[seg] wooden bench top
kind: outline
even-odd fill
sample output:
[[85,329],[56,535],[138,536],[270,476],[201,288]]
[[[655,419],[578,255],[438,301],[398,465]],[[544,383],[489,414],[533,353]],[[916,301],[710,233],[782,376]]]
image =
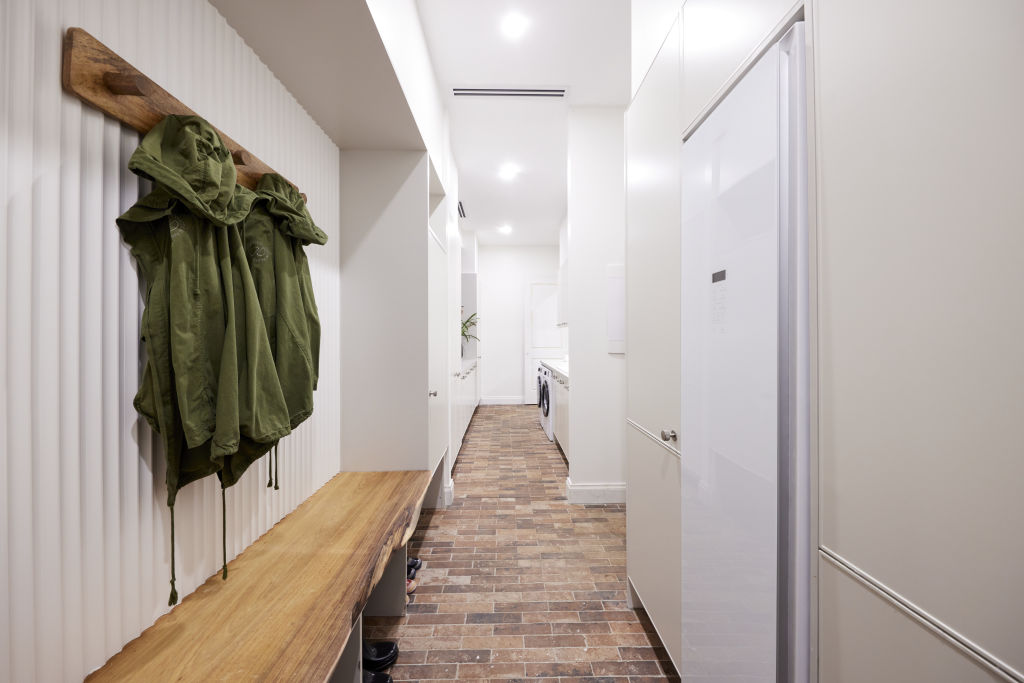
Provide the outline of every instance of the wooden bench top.
[[87,681],[189,681],[287,680],[322,681],[329,676],[370,593],[380,579],[393,551],[406,543],[411,536],[431,476],[427,471],[341,472],[228,564],[228,581],[221,580],[219,571],[89,677]]

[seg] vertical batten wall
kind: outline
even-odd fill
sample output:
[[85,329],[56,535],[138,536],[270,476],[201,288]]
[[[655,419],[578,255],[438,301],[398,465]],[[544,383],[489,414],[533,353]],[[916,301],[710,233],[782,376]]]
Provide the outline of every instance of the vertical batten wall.
[[[113,220],[138,197],[139,181],[125,167],[139,136],[60,90],[61,38],[66,27],[82,26],[306,191],[312,215],[331,237],[326,247],[308,248],[323,331],[316,414],[281,444],[281,490],[266,489],[266,463],[258,463],[227,496],[228,554],[236,555],[339,470],[340,423],[339,198],[339,153],[335,146],[211,6],[200,0],[172,3],[101,0],[6,0],[0,4],[0,185],[5,195],[0,220],[0,352],[0,681],[80,680],[166,611],[169,571],[169,520],[165,500],[163,455],[157,439],[137,417],[131,404],[139,379],[139,284],[132,260],[120,240]],[[215,478],[184,488],[176,506],[178,589],[184,597],[220,567],[220,501]]]

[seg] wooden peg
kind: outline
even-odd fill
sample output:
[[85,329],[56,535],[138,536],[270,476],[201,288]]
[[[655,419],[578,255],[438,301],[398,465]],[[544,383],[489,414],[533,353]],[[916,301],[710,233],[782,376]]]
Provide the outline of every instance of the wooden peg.
[[115,72],[105,72],[102,79],[107,89],[112,93],[116,95],[135,96],[148,96],[152,91],[152,83],[144,76],[137,74]]
[[232,158],[236,166],[248,166],[252,164],[252,155],[243,149],[239,149],[232,152]]
[[301,197],[304,203],[308,203],[308,199],[306,194],[304,193],[300,193],[300,197]]

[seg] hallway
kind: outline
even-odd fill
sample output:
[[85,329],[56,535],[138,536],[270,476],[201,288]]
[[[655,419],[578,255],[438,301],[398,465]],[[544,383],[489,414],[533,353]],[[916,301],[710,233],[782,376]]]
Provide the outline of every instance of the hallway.
[[565,498],[566,464],[557,447],[543,436],[534,406],[481,406],[473,418],[454,472],[456,499],[449,509],[424,510],[408,551],[425,562],[417,577],[420,583],[403,618],[365,618],[367,639],[399,639],[401,655],[391,672],[395,680],[472,680],[505,679],[632,681],[664,680],[671,666],[646,616],[628,609],[625,603],[625,505],[569,505]]

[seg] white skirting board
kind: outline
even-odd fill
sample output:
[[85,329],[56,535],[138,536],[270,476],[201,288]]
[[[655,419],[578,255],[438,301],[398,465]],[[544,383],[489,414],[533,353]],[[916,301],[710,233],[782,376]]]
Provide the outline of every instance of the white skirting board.
[[523,396],[494,396],[492,397],[482,397],[480,401],[480,405],[520,405],[524,404]]
[[566,495],[569,503],[578,504],[624,503],[626,499],[626,482],[590,483],[575,483],[567,476],[566,481]]

